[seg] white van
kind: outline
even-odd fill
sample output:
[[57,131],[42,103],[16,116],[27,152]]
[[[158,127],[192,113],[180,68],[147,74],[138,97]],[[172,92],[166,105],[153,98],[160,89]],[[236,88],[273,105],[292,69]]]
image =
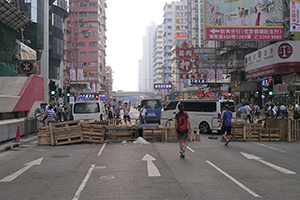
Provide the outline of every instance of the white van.
[[106,119],[106,113],[104,103],[100,101],[78,101],[73,104],[72,111],[74,120],[79,120],[85,122],[97,120],[102,120]]
[[179,112],[178,107],[179,104],[182,103],[184,104],[184,111],[188,113],[190,119],[193,123],[195,131],[198,125],[199,127],[200,133],[211,133],[212,130],[220,131],[221,129],[219,126],[221,115],[225,104],[228,104],[233,114],[232,116],[235,116],[235,105],[233,100],[226,100],[223,102],[220,100],[177,100],[169,102],[164,108],[161,115],[161,123],[164,127],[167,124],[168,120],[175,120],[175,114]]

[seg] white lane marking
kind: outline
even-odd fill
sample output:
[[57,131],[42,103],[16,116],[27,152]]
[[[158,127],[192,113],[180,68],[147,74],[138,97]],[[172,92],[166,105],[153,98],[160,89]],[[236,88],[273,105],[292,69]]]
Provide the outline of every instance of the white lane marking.
[[286,151],[275,148],[270,146],[258,143],[254,142],[254,144],[256,144],[270,149],[284,153],[288,153]]
[[35,165],[40,165],[43,159],[43,158],[44,157],[37,159],[28,163],[24,164],[26,166],[16,172],[0,180],[0,182],[10,182],[14,180],[16,178],[21,175],[30,168]]
[[161,176],[160,172],[159,171],[152,161],[155,161],[156,159],[148,154],[146,154],[142,159],[142,161],[147,161],[147,167],[148,173],[148,177],[156,177]]
[[194,153],[195,151],[191,148],[188,146],[187,145],[187,149],[188,149],[192,152]]
[[263,160],[263,158],[253,155],[248,154],[246,153],[240,152],[242,155],[248,159],[256,160],[264,164],[281,172],[285,174],[297,174],[297,173],[284,168],[280,167],[268,162]]
[[105,169],[107,167],[105,166],[96,166],[95,169]]
[[104,143],[101,148],[98,154],[96,155],[99,156],[102,154],[102,153],[107,143]]
[[234,178],[212,163],[210,161],[206,160],[206,162],[217,170],[232,181],[240,187],[252,195],[252,196],[261,198],[261,196],[257,194],[238,181]]
[[73,200],[78,200],[80,196],[80,195],[84,188],[87,183],[87,182],[91,175],[93,170],[94,170],[95,166],[95,164],[92,164],[89,170],[81,184],[76,193],[74,197],[73,196]]
[[109,175],[105,176],[101,176],[100,179],[101,180],[108,180],[116,178],[115,177],[115,175]]

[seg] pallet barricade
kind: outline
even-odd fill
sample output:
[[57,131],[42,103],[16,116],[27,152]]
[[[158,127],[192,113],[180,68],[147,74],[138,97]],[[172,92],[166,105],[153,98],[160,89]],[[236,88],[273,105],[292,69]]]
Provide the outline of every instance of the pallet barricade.
[[135,131],[132,125],[118,125],[116,126],[110,126],[105,128],[105,140],[107,140],[113,142],[117,142],[125,140],[132,140]]
[[94,124],[88,123],[90,124],[82,124],[81,127],[83,137],[83,141],[86,142],[98,143],[102,143],[104,142],[105,134],[105,126],[103,125],[98,124]]
[[288,122],[288,128],[287,141],[292,142],[299,142],[300,140],[300,120],[293,120],[289,119]]
[[38,135],[37,133],[38,139],[37,144],[40,145],[50,145],[50,133],[49,126],[45,126],[47,127],[39,127],[38,130]]
[[165,140],[165,128],[163,127],[144,127],[143,130],[143,138],[149,142],[164,142]]
[[51,141],[51,145],[59,145],[77,143],[82,142],[83,139],[82,134],[80,122],[81,121],[77,120],[75,121],[70,121],[55,123],[50,123],[49,128],[50,126]]
[[246,123],[245,121],[233,121],[232,124],[232,128],[231,132],[232,136],[231,135],[231,140],[239,141],[243,141],[244,139],[244,127]]

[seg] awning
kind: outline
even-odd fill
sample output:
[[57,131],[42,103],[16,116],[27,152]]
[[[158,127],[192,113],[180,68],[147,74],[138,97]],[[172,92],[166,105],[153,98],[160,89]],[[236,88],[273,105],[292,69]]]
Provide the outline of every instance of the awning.
[[0,22],[1,22],[9,27],[14,30],[16,30],[20,29],[24,27],[31,22],[25,15],[23,15],[21,11],[15,7],[10,3],[6,0],[0,0]]

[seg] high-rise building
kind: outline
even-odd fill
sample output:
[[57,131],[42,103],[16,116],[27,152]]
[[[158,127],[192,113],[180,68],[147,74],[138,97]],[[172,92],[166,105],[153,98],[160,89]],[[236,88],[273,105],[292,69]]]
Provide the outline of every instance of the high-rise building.
[[188,38],[187,42],[195,47],[203,47],[204,45],[204,0],[187,0],[187,15],[188,33],[187,38]]
[[[164,29],[162,23],[160,26],[159,24],[156,28],[155,34],[153,38],[153,83],[156,84],[163,83],[163,76],[162,74],[164,70],[163,67],[163,56],[164,52],[163,43],[163,31]],[[157,95],[160,91],[156,91]]]
[[164,57],[164,64],[163,83],[171,83],[176,86],[176,71],[172,70],[172,63],[175,58],[172,58],[171,51],[174,45],[181,43],[187,39],[187,0],[182,0],[175,2],[169,3],[171,4],[166,3],[164,9],[164,21],[163,25],[164,29],[164,48],[165,52]]
[[112,67],[110,66],[106,66],[106,84],[105,91],[107,96],[109,96],[109,92],[113,91],[113,74]]
[[141,58],[138,62],[138,91],[145,91],[145,81],[144,74],[143,61]]
[[70,0],[70,14],[65,23],[65,57],[64,76],[70,79],[71,93],[75,96],[79,94],[99,94],[102,88],[106,87],[106,76],[105,59],[106,55],[105,51],[106,43],[106,17],[105,10],[107,6],[105,0],[92,0],[86,1]]
[[151,26],[147,26],[146,29],[146,36],[143,37],[143,60],[142,58],[143,63],[143,67],[144,69],[142,74],[141,75],[141,81],[139,80],[140,82],[145,81],[144,87],[143,86],[142,91],[146,91],[145,92],[149,91],[153,91],[153,38],[155,34],[156,26],[155,22],[151,22]]

